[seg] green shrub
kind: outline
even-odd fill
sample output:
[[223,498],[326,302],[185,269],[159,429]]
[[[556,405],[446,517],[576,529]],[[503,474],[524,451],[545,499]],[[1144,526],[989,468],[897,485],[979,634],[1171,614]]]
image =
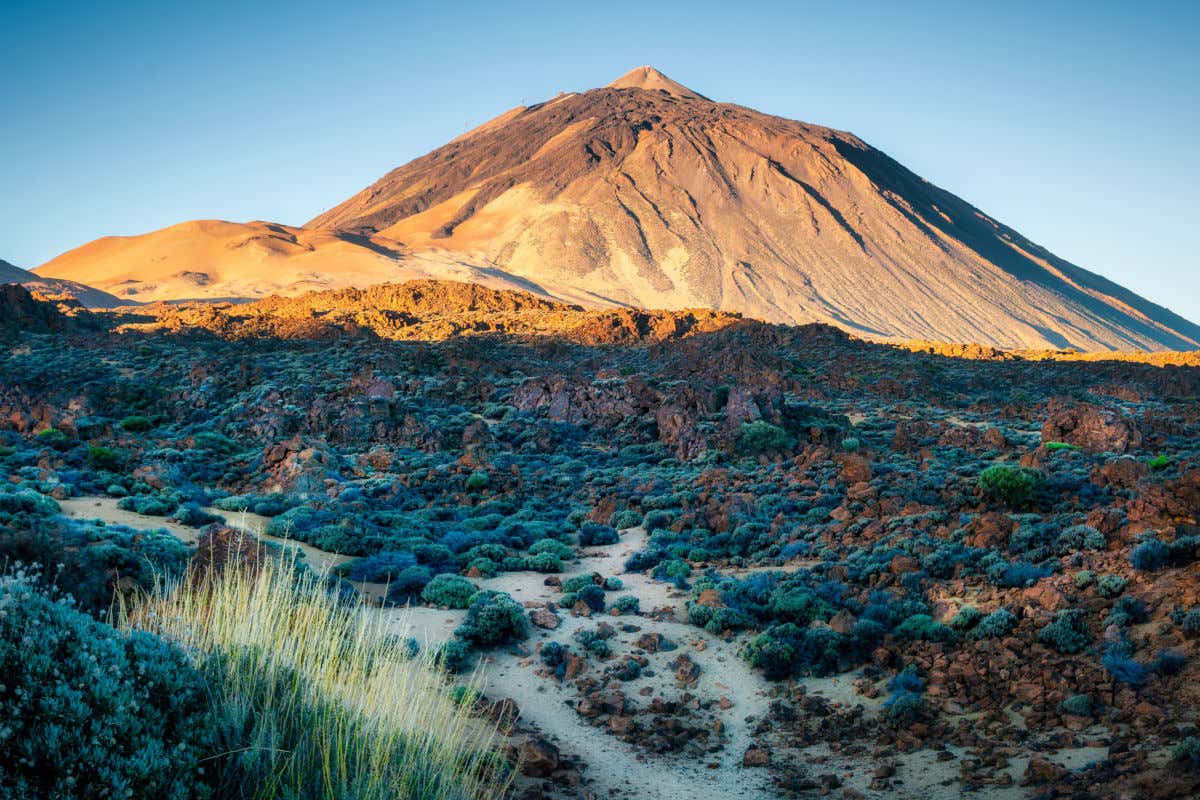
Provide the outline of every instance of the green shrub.
[[640,614],[640,601],[636,596],[630,595],[624,595],[616,600],[613,606],[620,614]]
[[526,562],[528,569],[542,573],[559,573],[563,571],[563,564],[559,555],[551,552],[541,552],[528,558]]
[[489,483],[489,476],[487,472],[481,471],[474,471],[467,479],[465,485],[468,491],[478,492],[487,487]]
[[1172,464],[1172,459],[1165,455],[1160,454],[1148,459],[1147,464],[1151,470],[1158,471],[1166,469]]
[[1092,638],[1086,624],[1083,611],[1079,609],[1068,609],[1057,612],[1053,621],[1039,631],[1039,640],[1064,654],[1072,654],[1080,652],[1090,644]]
[[763,420],[741,423],[737,440],[737,448],[739,452],[749,455],[756,455],[764,453],[785,451],[791,448],[794,443],[793,437],[782,428]]
[[563,582],[560,589],[565,593],[569,593],[576,594],[587,586],[600,584],[603,582],[601,576],[595,572],[579,575],[570,578]]
[[42,430],[35,435],[36,441],[41,445],[51,447],[55,449],[67,449],[70,445],[70,440],[65,433],[55,428],[50,427]]
[[979,486],[985,497],[1015,508],[1027,507],[1033,502],[1038,490],[1044,482],[1045,476],[1040,470],[1024,467],[1002,464],[987,467],[979,476]]
[[894,634],[903,639],[934,641],[943,642],[949,640],[953,635],[951,629],[935,620],[928,614],[915,614],[910,616],[894,629]]
[[433,577],[421,592],[421,600],[432,605],[460,609],[468,608],[474,595],[479,591],[478,587],[462,576],[442,573]]
[[481,556],[473,559],[467,563],[466,568],[467,572],[476,571],[484,578],[490,578],[495,576],[499,570],[499,564],[490,558]]
[[1188,736],[1173,746],[1171,750],[1171,757],[1173,761],[1181,762],[1185,763],[1193,768],[1200,768],[1200,738],[1193,736]]
[[527,550],[531,556],[539,555],[545,553],[549,553],[563,560],[571,559],[574,555],[574,551],[570,545],[555,539],[547,538],[536,540]]
[[1077,694],[1069,697],[1062,702],[1062,708],[1066,713],[1082,717],[1091,716],[1093,712],[1093,702],[1091,696],[1084,694]]
[[88,462],[93,468],[112,469],[118,466],[122,460],[122,455],[117,451],[107,447],[96,445],[89,445],[87,457]]
[[971,632],[971,636],[975,638],[998,638],[1008,635],[1015,627],[1017,623],[1017,618],[1012,612],[1002,607],[981,618]]
[[121,420],[120,425],[125,431],[136,433],[140,433],[148,431],[153,427],[152,421],[144,416],[130,415]]
[[0,706],[5,714],[0,742],[0,797],[127,797],[198,798],[212,796],[202,762],[216,752],[206,681],[180,650],[147,633],[124,634],[40,593],[22,576],[0,576]]
[[1119,575],[1113,574],[1100,576],[1096,584],[1096,591],[1101,597],[1108,598],[1114,598],[1124,592],[1129,583],[1129,579]]
[[472,649],[468,643],[460,639],[450,639],[442,644],[436,653],[435,660],[443,669],[453,674],[463,673],[469,669],[473,660]]
[[1081,570],[1075,574],[1073,581],[1076,588],[1081,590],[1086,588],[1094,582],[1094,577],[1092,572],[1088,570]]
[[985,616],[980,610],[972,606],[963,606],[951,619],[949,623],[951,628],[962,631],[970,628],[977,624]]
[[456,631],[455,635],[480,647],[491,647],[523,639],[527,634],[527,619],[523,606],[504,593],[492,591],[480,591],[472,600],[465,620]]
[[637,527],[642,523],[643,515],[635,511],[628,509],[613,513],[610,519],[609,524],[616,529],[621,530]]

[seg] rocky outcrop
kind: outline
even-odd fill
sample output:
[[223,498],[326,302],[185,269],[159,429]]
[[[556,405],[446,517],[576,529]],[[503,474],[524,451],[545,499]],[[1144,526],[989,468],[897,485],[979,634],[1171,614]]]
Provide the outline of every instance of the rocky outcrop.
[[73,331],[77,327],[75,321],[65,315],[52,303],[35,299],[28,289],[16,284],[2,284],[0,288],[0,335],[12,337],[32,333],[63,333]]

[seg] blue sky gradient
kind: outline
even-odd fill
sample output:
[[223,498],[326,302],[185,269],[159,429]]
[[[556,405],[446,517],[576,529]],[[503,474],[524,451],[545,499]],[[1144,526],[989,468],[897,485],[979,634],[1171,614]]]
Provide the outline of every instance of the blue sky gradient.
[[0,7],[0,258],[28,268],[104,234],[137,234],[196,217],[302,223],[396,167],[514,105],[604,84],[637,65],[650,64],[702,94],[780,115],[848,130],[1054,252],[1200,323],[1200,263],[1192,242],[1200,225],[1200,3],[1009,2],[992,9],[961,3],[663,3],[459,2],[446,4],[270,2],[14,2]]

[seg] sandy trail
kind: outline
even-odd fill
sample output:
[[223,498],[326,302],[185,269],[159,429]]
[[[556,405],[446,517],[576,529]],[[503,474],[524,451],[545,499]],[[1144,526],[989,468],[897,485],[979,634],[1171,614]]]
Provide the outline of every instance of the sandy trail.
[[[539,661],[499,651],[487,657],[482,676],[485,691],[491,699],[509,698],[521,706],[523,719],[566,749],[584,757],[589,788],[599,797],[650,800],[685,797],[695,800],[712,800],[768,798],[775,796],[766,786],[766,772],[741,768],[740,762],[751,737],[746,717],[757,718],[766,712],[768,700],[762,693],[765,684],[737,655],[737,646],[684,623],[602,615],[592,619],[563,615],[561,627],[551,632],[533,628],[530,649],[540,640],[574,645],[573,632],[606,621],[611,624],[632,623],[644,631],[656,630],[678,645],[677,650],[648,655],[655,674],[625,684],[631,698],[645,685],[670,698],[679,692],[667,663],[685,651],[702,669],[696,686],[689,691],[703,698],[728,698],[733,704],[722,716],[728,737],[724,750],[704,759],[649,756],[582,720],[568,703],[575,695],[574,689],[534,675]],[[644,544],[645,531],[632,528],[614,545],[590,549],[559,578],[592,572],[620,576],[625,589],[607,594],[610,603],[625,593],[637,596],[644,611],[671,606],[683,620],[685,594],[640,574],[623,574],[623,562]],[[83,497],[59,501],[66,516],[98,520],[140,529],[164,529],[186,543],[197,541],[197,530],[162,518],[145,516],[119,509],[115,497]],[[425,646],[449,639],[466,612],[422,607],[377,609],[394,629],[415,637]],[[268,517],[206,509],[224,517],[230,525],[266,540],[301,549],[311,566],[329,568],[350,559],[264,533]],[[519,602],[553,600],[558,589],[544,585],[545,574],[518,571],[475,581],[483,588],[508,592]],[[612,642],[615,654],[627,653],[639,633],[619,632]],[[378,598],[384,586],[367,584],[362,588]],[[590,671],[602,669],[596,661],[589,660]]]

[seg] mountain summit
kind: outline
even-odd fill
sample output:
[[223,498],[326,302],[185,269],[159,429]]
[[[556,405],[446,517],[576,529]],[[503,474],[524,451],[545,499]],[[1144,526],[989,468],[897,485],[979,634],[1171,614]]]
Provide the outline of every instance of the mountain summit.
[[702,100],[707,99],[668,77],[658,70],[650,66],[641,66],[634,69],[607,85],[607,88],[629,88],[650,91],[660,91],[677,97]]
[[[1010,348],[1074,347],[1084,349],[1200,349],[1200,327],[1046,250],[849,133],[709,100],[651,67],[639,67],[605,87],[516,108],[395,170],[299,229],[223,229],[220,244],[191,227],[182,233],[156,232],[157,241],[114,240],[68,253],[38,269],[39,274],[84,279],[119,294],[154,300],[183,284],[195,296],[245,296],[362,284],[363,278],[463,277],[591,305],[621,304],[651,308],[710,307],[784,323],[829,322],[862,336],[978,343]],[[270,245],[271,270],[260,254],[264,242]]]

